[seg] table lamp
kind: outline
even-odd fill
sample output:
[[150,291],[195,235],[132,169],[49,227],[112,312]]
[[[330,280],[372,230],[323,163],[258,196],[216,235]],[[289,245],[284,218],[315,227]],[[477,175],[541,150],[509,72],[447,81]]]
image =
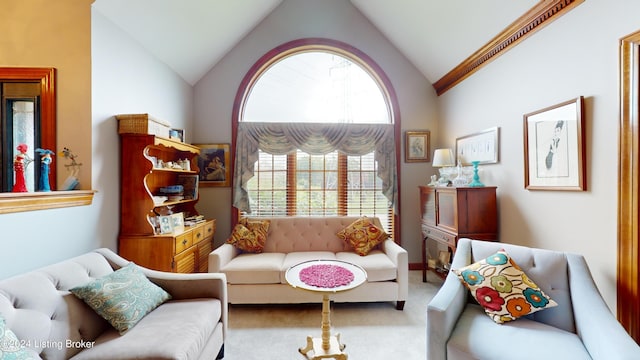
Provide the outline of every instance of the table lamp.
[[434,153],[432,164],[433,167],[439,167],[440,178],[437,182],[442,185],[446,185],[449,183],[450,169],[448,169],[455,165],[454,160],[453,153],[451,149],[446,148],[444,149],[436,149]]

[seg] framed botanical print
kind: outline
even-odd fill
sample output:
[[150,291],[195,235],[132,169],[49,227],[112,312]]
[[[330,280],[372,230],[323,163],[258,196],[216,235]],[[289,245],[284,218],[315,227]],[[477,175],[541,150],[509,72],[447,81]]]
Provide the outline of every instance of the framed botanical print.
[[405,131],[405,162],[430,162],[430,131]]

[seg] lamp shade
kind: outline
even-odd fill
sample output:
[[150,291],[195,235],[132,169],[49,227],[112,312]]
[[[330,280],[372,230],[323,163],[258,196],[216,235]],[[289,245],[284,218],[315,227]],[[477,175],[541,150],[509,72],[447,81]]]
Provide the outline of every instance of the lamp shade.
[[455,166],[452,150],[447,148],[448,149],[436,149],[433,157],[432,166],[437,167]]

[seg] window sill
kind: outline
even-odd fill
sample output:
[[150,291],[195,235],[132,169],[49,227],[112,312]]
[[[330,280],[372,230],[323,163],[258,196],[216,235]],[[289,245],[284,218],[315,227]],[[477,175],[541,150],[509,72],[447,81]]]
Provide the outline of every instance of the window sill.
[[96,190],[73,190],[71,191],[32,192],[22,193],[0,193],[0,214],[30,211],[79,206],[91,205]]

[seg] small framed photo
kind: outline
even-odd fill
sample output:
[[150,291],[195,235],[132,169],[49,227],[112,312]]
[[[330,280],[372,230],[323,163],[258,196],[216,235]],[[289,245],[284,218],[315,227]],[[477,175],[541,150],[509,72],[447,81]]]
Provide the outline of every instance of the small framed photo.
[[173,232],[173,223],[171,217],[172,216],[158,216],[158,222],[160,234],[172,234]]
[[181,233],[183,232],[185,227],[184,220],[184,216],[182,212],[173,214],[170,215],[172,227],[172,232],[177,233]]
[[456,139],[456,165],[458,161],[464,166],[471,165],[471,161],[479,161],[479,164],[489,164],[498,163],[499,159],[499,127],[495,127],[480,132],[464,136]]
[[586,191],[585,141],[584,104],[583,96],[580,97],[530,113],[524,115],[524,143],[525,167],[524,171],[525,183],[525,188],[531,190],[555,190]]
[[184,131],[183,129],[173,129],[173,128],[169,130],[169,135],[170,139],[182,142],[185,142]]
[[200,148],[200,154],[198,158],[199,176],[199,185],[203,187],[229,187],[231,183],[230,168],[230,144],[194,144]]
[[430,162],[430,131],[405,131],[405,162]]

